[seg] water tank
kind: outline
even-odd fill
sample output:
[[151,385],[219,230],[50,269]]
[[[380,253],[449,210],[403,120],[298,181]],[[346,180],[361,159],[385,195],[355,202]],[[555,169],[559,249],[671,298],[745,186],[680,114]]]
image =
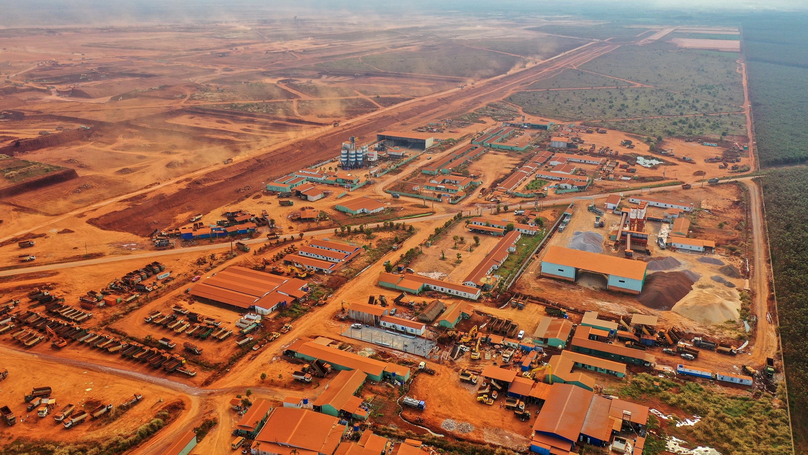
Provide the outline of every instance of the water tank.
[[303,398],[302,402],[303,402],[304,405],[307,405],[309,401],[308,398]]

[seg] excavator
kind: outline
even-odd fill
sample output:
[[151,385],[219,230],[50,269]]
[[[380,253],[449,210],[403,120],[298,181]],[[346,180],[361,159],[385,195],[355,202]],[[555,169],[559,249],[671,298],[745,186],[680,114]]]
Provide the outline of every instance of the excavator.
[[52,346],[59,349],[64,348],[67,344],[66,340],[56,334],[50,327],[45,325],[46,331],[49,336],[53,337]]
[[548,383],[552,385],[552,368],[551,364],[547,363],[546,365],[540,366],[529,371],[523,373],[523,377],[531,379],[536,379],[536,374],[546,369],[548,372],[547,378],[549,379]]
[[461,338],[460,343],[463,344],[469,343],[472,339],[473,340],[478,331],[478,327],[475,325],[470,331]]
[[302,279],[307,277],[309,275],[304,271],[302,271],[296,267],[290,264],[289,269],[289,273],[294,275],[298,278]]
[[479,348],[482,337],[481,337],[477,339],[477,342],[470,356],[471,361],[472,360],[479,360],[481,356],[480,353]]

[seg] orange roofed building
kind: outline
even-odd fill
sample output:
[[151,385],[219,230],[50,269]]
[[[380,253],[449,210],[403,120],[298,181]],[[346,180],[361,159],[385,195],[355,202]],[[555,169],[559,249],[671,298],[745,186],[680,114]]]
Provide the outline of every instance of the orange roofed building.
[[294,453],[301,455],[332,455],[336,450],[347,427],[339,422],[338,418],[304,409],[280,407],[275,409],[269,417],[265,426],[255,438],[252,454],[263,455],[288,455]]
[[[554,384],[551,392],[540,411],[534,424],[530,451],[544,455],[570,454],[576,441],[601,447],[606,447],[614,435],[621,435],[634,442],[634,447],[645,438],[649,408],[644,406],[617,399],[608,399],[585,389],[568,384]],[[641,445],[639,451],[626,452],[641,455],[642,451]]]

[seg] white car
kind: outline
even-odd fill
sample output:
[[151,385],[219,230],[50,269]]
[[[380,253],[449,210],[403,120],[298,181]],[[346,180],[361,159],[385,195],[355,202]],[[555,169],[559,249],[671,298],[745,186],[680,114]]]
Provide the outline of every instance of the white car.
[[519,340],[522,340],[524,338],[525,332],[524,330],[520,330],[517,336],[518,341]]
[[363,325],[360,323],[355,323],[350,326],[354,329],[362,329]]

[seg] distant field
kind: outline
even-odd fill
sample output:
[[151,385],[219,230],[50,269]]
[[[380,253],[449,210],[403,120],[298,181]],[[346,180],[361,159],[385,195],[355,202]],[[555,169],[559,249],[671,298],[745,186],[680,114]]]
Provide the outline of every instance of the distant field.
[[533,39],[507,40],[503,39],[491,40],[483,40],[477,43],[473,42],[468,44],[475,46],[527,57],[547,58],[585,44],[585,40],[557,37],[543,37]]
[[735,104],[739,106],[743,104],[743,90],[741,77],[736,61],[739,55],[728,53],[706,53],[677,49],[666,44],[640,47],[634,46],[625,46],[585,64],[580,68],[611,76],[631,80],[661,88],[682,92],[687,95],[697,97],[703,101],[706,98],[718,102]]
[[317,65],[318,68],[343,70],[360,72],[365,71],[376,71],[380,70],[390,72],[467,77],[486,78],[505,73],[516,65],[525,62],[522,58],[507,55],[500,53],[466,47],[461,45],[451,45],[447,46],[436,45],[423,47],[417,51],[404,50],[371,55],[360,58],[344,59]]
[[[519,92],[508,98],[512,103],[522,106],[526,113],[568,120],[583,120],[592,124],[650,136],[674,137],[699,135],[712,136],[744,134],[745,119],[739,115],[701,116],[705,114],[739,113],[744,100],[741,76],[737,71],[736,54],[674,49],[666,43],[642,47],[627,45],[583,65],[580,70],[567,70],[554,78],[532,84],[530,89],[567,88],[581,88],[581,90],[566,90]],[[628,87],[629,83],[605,76],[637,82],[653,87]],[[623,85],[619,88],[596,88]]]
[[522,106],[528,114],[547,116],[564,120],[599,120],[662,116],[728,112],[738,112],[740,107],[722,103],[704,102],[696,98],[661,89],[645,88],[625,88],[621,89],[606,89],[559,91],[520,92],[508,98],[510,102]]
[[[281,102],[267,103],[232,103],[228,105],[214,106],[209,107],[229,110],[267,114],[276,116],[295,117],[292,101],[283,101]],[[200,106],[204,108],[206,106]]]
[[566,69],[560,74],[549,79],[542,80],[535,82],[528,87],[528,89],[565,88],[578,88],[612,86],[622,86],[627,87],[631,85],[627,82],[598,75],[574,69]]
[[326,118],[343,117],[349,118],[376,110],[377,106],[364,99],[359,98],[355,99],[329,100],[301,100],[298,105],[298,110],[301,115],[315,115],[318,117]]
[[667,137],[684,137],[703,136],[719,138],[723,132],[730,136],[737,136],[746,135],[745,118],[741,113],[715,116],[704,116],[631,120],[621,120],[605,122],[587,122],[588,125],[619,130],[645,136],[656,137],[660,136]]
[[224,85],[217,88],[207,88],[192,94],[190,100],[215,102],[222,101],[241,101],[264,100],[281,100],[297,98],[297,95],[289,92],[273,84],[262,83],[258,82],[252,82],[244,84],[238,84]]
[[0,174],[3,178],[0,181],[0,188],[8,186],[34,178],[59,170],[64,169],[58,166],[14,158],[4,155],[0,155]]
[[646,28],[635,28],[609,24],[587,25],[573,25],[552,24],[543,26],[527,28],[527,30],[560,35],[576,37],[586,39],[599,39],[601,40],[609,38],[630,39],[647,30]]
[[293,82],[288,84],[289,87],[310,96],[319,98],[342,97],[350,97],[357,96],[356,92],[350,88],[342,87],[337,87],[325,84],[317,83],[309,83]]
[[740,40],[740,34],[721,34],[699,33],[671,33],[665,37],[666,40],[674,38],[697,39],[727,40]]

